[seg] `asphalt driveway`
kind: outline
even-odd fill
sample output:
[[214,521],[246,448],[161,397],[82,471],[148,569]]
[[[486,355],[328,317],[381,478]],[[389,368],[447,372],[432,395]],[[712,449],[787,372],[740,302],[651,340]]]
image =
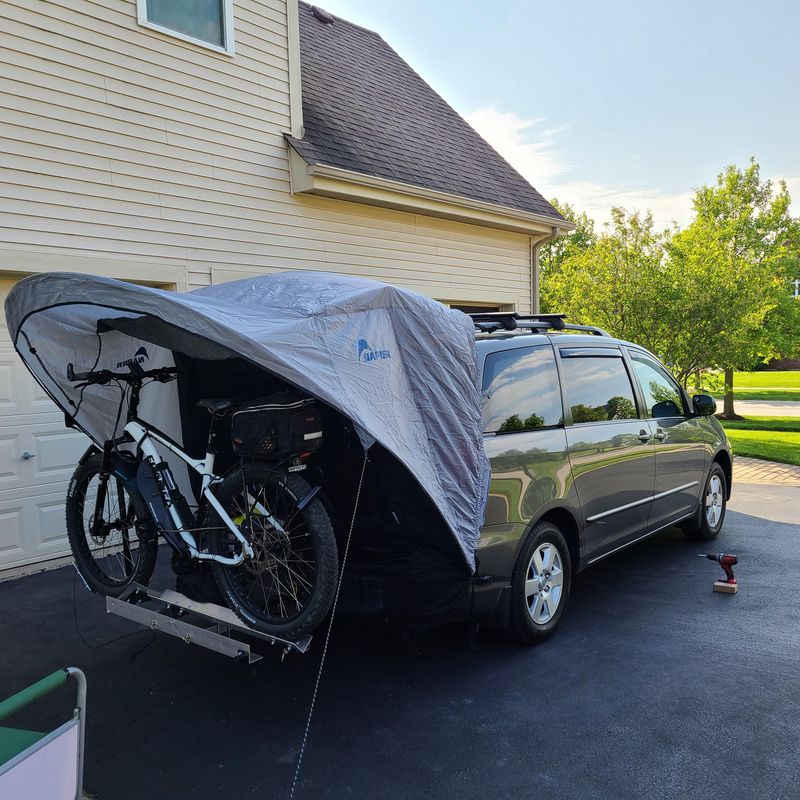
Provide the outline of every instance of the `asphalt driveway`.
[[[570,611],[558,635],[540,648],[524,649],[485,632],[472,652],[464,626],[453,626],[421,639],[422,654],[388,635],[344,622],[335,629],[296,798],[797,798],[800,740],[800,488],[739,485],[718,548],[738,554],[741,591],[734,597],[710,592],[718,567],[694,555],[704,549],[672,529],[598,565],[576,580]],[[251,668],[169,638],[141,632],[91,651],[76,636],[73,608],[74,573],[68,568],[1,585],[0,697],[70,663],[85,669],[89,682],[86,787],[100,799],[287,797],[321,649],[281,661],[275,652]],[[104,615],[102,603],[77,584],[76,611],[84,637],[95,644],[136,628]],[[44,725],[47,712],[30,711],[27,723]]]

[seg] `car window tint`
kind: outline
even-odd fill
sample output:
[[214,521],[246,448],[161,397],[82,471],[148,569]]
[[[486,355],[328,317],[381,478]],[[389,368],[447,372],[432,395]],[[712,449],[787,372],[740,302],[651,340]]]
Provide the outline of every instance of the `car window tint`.
[[533,348],[515,349],[497,352],[486,356],[483,381],[483,423],[485,432],[507,433],[534,429],[561,424],[562,418],[561,396],[553,349],[546,346]]
[[564,358],[562,355],[562,370],[567,398],[574,424],[580,423],[639,418],[631,382],[621,356],[617,357],[578,356]]
[[657,362],[641,354],[630,351],[634,370],[641,385],[644,396],[647,415],[651,418],[658,418],[684,416],[685,412],[682,396],[677,383]]

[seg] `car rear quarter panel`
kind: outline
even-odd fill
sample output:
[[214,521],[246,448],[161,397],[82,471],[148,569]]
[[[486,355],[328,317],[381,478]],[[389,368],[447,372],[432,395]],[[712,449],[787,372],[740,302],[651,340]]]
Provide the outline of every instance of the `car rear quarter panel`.
[[478,552],[482,573],[501,577],[510,576],[519,548],[532,523],[554,507],[564,507],[579,519],[577,499],[573,486],[564,428],[484,436],[484,445],[491,464],[492,477]]

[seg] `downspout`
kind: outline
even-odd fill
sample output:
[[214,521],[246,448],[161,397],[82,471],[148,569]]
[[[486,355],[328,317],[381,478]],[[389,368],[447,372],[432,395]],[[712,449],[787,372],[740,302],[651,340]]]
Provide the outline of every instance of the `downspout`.
[[540,311],[539,290],[539,250],[541,246],[554,240],[561,235],[561,229],[557,226],[553,226],[550,234],[535,240],[531,239],[531,297],[532,313],[537,315]]

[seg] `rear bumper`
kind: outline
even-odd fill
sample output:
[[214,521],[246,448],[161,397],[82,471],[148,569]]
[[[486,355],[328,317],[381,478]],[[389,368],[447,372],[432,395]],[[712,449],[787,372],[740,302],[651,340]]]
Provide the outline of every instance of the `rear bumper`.
[[485,627],[503,629],[509,626],[510,596],[511,588],[507,581],[483,580],[478,576],[471,587],[465,592],[453,614],[453,621],[475,620]]

